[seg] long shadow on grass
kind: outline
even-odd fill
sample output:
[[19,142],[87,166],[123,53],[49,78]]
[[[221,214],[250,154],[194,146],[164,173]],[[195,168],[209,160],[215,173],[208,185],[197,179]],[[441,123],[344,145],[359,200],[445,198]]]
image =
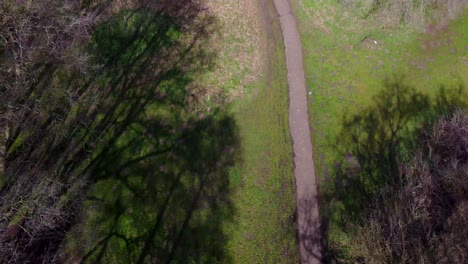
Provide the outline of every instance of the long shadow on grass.
[[222,223],[231,219],[233,212],[230,196],[229,178],[227,170],[233,162],[233,157],[237,142],[235,123],[231,117],[219,113],[202,119],[190,121],[174,127],[158,121],[141,123],[136,130],[144,130],[145,133],[129,132],[118,145],[125,146],[126,151],[113,150],[95,170],[95,176],[101,178],[93,187],[90,193],[92,201],[86,213],[85,222],[78,231],[84,235],[74,241],[89,246],[79,249],[84,253],[81,262],[118,263],[171,263],[202,262],[206,263],[230,261],[224,253],[224,246],[227,240],[222,230]]
[[[367,207],[385,186],[398,186],[405,181],[404,174],[400,173],[399,162],[404,161],[415,148],[416,139],[428,124],[438,116],[451,113],[458,108],[464,108],[468,105],[465,96],[463,85],[455,89],[441,88],[435,97],[431,97],[418,91],[405,83],[403,77],[397,77],[385,80],[383,90],[373,98],[373,103],[355,114],[344,116],[341,131],[336,142],[333,147],[338,158],[330,169],[333,173],[326,183],[322,186],[321,211],[324,218],[323,225],[325,229],[331,221],[346,233],[350,224],[361,219]],[[329,261],[340,256],[339,248],[335,245],[330,245],[325,243],[326,257]]]
[[[8,114],[16,118],[2,124],[3,131],[7,131],[5,169],[0,188],[0,263],[34,263],[85,262],[113,263],[230,262],[223,249],[227,240],[222,231],[222,223],[229,220],[233,213],[230,197],[227,170],[232,163],[238,141],[236,125],[233,118],[223,109],[194,113],[190,112],[188,102],[197,96],[192,90],[194,76],[208,68],[214,56],[205,51],[204,41],[214,27],[213,20],[195,0],[143,3],[132,10],[124,10],[112,15],[107,0],[94,9],[111,13],[95,30],[87,48],[92,64],[86,75],[63,62],[45,60],[30,68],[29,74],[35,78],[20,96],[1,96],[12,109]],[[2,121],[8,117],[2,107]],[[82,7],[86,12],[89,5],[84,2]]]

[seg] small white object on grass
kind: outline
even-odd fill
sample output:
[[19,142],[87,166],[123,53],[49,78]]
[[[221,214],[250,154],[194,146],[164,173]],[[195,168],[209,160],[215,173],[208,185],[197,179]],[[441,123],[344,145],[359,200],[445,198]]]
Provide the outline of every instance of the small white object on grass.
[[313,94],[311,90],[308,94],[309,94],[309,96]]
[[374,44],[378,44],[379,43],[375,40],[374,39]]

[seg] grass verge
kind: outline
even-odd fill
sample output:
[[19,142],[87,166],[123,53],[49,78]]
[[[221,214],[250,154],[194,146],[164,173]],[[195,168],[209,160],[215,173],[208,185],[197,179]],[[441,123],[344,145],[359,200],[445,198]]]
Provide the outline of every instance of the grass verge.
[[225,227],[229,238],[228,249],[234,263],[296,263],[300,260],[295,237],[294,211],[295,207],[295,187],[292,164],[292,148],[288,125],[288,115],[287,84],[285,66],[285,60],[279,24],[276,20],[276,13],[271,1],[261,1],[265,19],[265,30],[262,34],[264,46],[263,58],[267,58],[265,71],[254,85],[250,88],[251,92],[242,99],[235,102],[233,112],[239,127],[242,147],[242,156],[239,163],[231,172],[232,182],[234,193],[232,198],[237,212],[233,223]]

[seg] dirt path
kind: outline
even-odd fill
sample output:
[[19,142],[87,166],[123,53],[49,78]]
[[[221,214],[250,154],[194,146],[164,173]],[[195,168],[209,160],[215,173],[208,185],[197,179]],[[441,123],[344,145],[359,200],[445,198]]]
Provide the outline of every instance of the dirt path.
[[287,74],[289,89],[289,122],[293,145],[296,184],[297,186],[297,213],[298,235],[302,263],[321,263],[321,243],[319,213],[318,209],[317,192],[312,150],[311,138],[308,115],[307,95],[302,53],[302,47],[299,34],[297,27],[295,18],[291,10],[289,0],[273,0],[280,20],[280,22],[284,41],[287,67]]

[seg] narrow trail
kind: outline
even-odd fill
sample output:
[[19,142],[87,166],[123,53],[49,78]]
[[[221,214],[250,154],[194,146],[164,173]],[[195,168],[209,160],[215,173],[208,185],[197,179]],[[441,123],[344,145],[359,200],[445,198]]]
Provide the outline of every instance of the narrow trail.
[[316,181],[314,167],[313,156],[309,123],[307,97],[301,42],[295,18],[292,12],[289,0],[273,0],[279,17],[284,41],[287,69],[287,75],[289,90],[289,123],[293,143],[294,163],[295,167],[294,172],[296,180],[298,240],[300,245],[301,263],[321,263],[322,251],[321,243],[320,224],[317,195]]

